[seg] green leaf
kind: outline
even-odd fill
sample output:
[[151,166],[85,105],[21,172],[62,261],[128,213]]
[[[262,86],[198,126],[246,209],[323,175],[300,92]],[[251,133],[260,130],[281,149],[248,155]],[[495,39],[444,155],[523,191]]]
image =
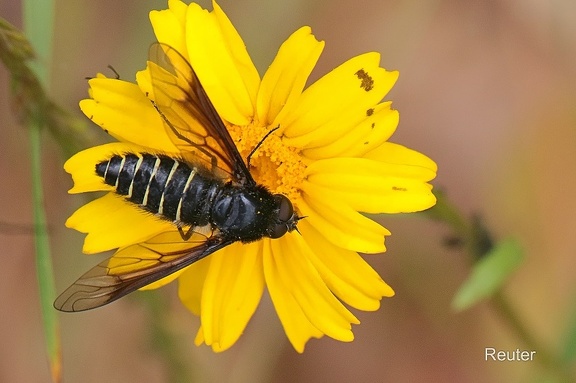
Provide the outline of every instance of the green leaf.
[[462,311],[487,298],[499,290],[509,277],[521,264],[523,260],[523,251],[518,242],[514,239],[507,239],[498,243],[481,259],[475,264],[469,277],[462,285],[452,301],[452,308],[457,311]]

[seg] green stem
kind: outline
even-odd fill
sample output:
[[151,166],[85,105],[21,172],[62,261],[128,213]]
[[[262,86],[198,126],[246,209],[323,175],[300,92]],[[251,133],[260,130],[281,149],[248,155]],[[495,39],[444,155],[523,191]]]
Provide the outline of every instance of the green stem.
[[521,319],[521,317],[501,291],[493,295],[491,302],[501,318],[515,333],[518,338],[522,340],[525,346],[530,350],[536,351],[536,355],[535,360],[547,371],[553,376],[559,379],[559,381],[567,383],[575,381],[567,367],[558,356],[552,353],[532,335],[532,333],[525,325]]
[[[52,378],[54,382],[61,382],[61,348],[58,318],[52,304],[55,298],[55,285],[53,277],[53,272],[43,195],[41,146],[42,128],[46,123],[43,112],[48,108],[48,103],[44,101],[29,110],[31,114],[25,117],[29,130],[29,135],[31,159],[32,199],[34,219],[34,232],[36,269],[39,287],[40,301],[44,333]],[[42,88],[46,88],[49,83],[50,64],[52,57],[53,16],[54,5],[52,0],[25,0],[23,4],[24,28],[32,47],[37,54],[36,61],[30,63],[30,67],[37,77]],[[37,93],[43,92],[43,89],[36,89]],[[24,100],[31,103],[32,99]]]
[[29,138],[31,151],[32,185],[32,202],[34,214],[34,232],[36,269],[38,282],[42,317],[47,350],[51,368],[52,380],[58,383],[61,379],[61,349],[58,318],[52,303],[56,296],[47,225],[44,207],[41,173],[41,129],[38,121],[30,121],[29,126]]

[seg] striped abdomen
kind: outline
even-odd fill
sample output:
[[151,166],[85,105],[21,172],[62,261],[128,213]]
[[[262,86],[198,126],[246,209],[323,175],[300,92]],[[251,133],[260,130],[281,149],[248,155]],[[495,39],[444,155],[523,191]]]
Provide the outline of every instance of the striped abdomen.
[[220,182],[198,174],[198,170],[181,161],[166,156],[143,153],[136,154],[129,153],[121,155],[115,155],[108,160],[96,164],[96,173],[104,179],[105,183],[116,188],[116,193],[126,196],[129,201],[138,205],[147,211],[160,216],[168,220],[194,226],[203,226],[209,223],[210,211],[214,197],[221,186]]

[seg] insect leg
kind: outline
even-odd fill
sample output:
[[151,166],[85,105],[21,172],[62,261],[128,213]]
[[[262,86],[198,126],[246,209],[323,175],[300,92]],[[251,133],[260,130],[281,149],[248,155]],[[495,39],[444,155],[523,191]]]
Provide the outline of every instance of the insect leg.
[[177,225],[177,228],[179,233],[181,237],[184,241],[188,241],[194,233],[194,228],[193,226],[189,227],[187,231],[185,233],[184,231],[182,227],[183,226]]
[[118,80],[120,79],[120,75],[119,74],[116,70],[112,65],[108,65],[107,67],[115,74],[115,79]]

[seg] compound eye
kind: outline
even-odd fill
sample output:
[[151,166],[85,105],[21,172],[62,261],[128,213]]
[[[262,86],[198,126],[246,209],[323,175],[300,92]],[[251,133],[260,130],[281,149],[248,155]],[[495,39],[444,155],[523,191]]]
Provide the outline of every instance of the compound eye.
[[288,226],[286,224],[282,223],[275,225],[271,233],[270,234],[270,238],[275,239],[282,237],[288,230]]
[[293,217],[294,213],[293,206],[290,200],[286,197],[284,195],[276,194],[274,197],[279,206],[278,221],[281,222],[288,222]]
[[269,232],[269,236],[274,239],[282,237],[289,229],[292,226],[291,223],[294,219],[294,210],[292,204],[288,198],[277,193],[274,197],[278,207],[278,215],[275,223],[270,227]]

